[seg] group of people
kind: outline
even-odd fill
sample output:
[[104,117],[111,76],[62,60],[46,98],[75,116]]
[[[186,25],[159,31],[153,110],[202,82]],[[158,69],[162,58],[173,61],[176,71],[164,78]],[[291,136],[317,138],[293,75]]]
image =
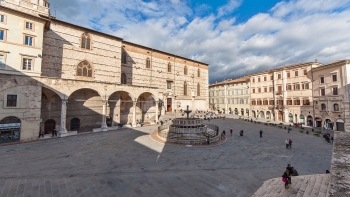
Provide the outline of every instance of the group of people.
[[[244,137],[243,136],[244,131],[242,129],[240,132],[240,137]],[[223,129],[222,136],[226,136],[226,131],[224,130]],[[230,132],[231,137],[233,134],[233,130],[231,127]]]
[[289,184],[292,184],[291,180],[291,176],[298,176],[298,172],[292,167],[290,166],[292,165],[288,164],[285,171],[282,176],[282,180],[285,184],[285,188],[287,189],[289,188]]
[[333,144],[333,139],[334,141],[333,137],[334,136],[332,136],[328,133],[324,134],[323,137],[324,137],[326,142],[329,143]]
[[[40,128],[39,134],[39,138],[42,137],[43,138],[45,134],[49,134],[47,133],[46,133],[41,129]],[[52,137],[57,136],[57,130],[55,129],[53,129],[52,133]]]
[[290,139],[288,140],[287,138],[285,141],[286,148],[289,149],[290,148],[291,150],[292,146],[292,140]]

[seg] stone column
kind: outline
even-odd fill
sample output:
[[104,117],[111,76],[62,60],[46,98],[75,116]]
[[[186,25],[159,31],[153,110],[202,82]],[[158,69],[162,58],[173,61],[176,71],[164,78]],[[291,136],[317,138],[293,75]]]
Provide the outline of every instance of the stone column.
[[156,118],[155,119],[157,124],[158,120],[158,115],[159,111],[158,113],[159,109],[159,101],[156,101],[156,113],[155,111],[156,115]]
[[137,101],[133,101],[133,110],[132,125],[134,127],[136,127],[136,107]]
[[108,102],[105,100],[101,101],[103,102],[102,116],[101,131],[107,131],[106,116],[107,106]]
[[66,118],[67,108],[67,104],[68,100],[66,99],[62,99],[61,114],[61,126],[59,134],[61,135],[62,134],[67,134],[68,132],[66,128]]

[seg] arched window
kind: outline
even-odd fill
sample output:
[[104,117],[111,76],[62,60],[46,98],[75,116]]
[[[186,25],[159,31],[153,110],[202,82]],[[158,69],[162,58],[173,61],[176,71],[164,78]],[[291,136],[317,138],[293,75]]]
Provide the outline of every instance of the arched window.
[[200,84],[198,82],[197,87],[197,96],[200,96]]
[[92,67],[88,61],[84,60],[85,61],[80,62],[77,67],[77,76],[92,77]]
[[89,34],[87,33],[83,33],[81,39],[81,48],[85,49],[89,49],[90,51],[91,47],[91,39]]
[[147,58],[146,61],[146,68],[150,68],[151,66],[150,58]]
[[122,64],[126,64],[127,63],[126,58],[126,53],[124,50],[122,53]]
[[168,70],[167,68],[168,72],[170,72],[172,71],[172,68],[171,63],[168,63]]
[[127,82],[126,74],[124,73],[122,73],[121,78],[121,84],[126,84]]
[[184,68],[184,75],[187,75],[188,73],[188,69],[186,65]]
[[335,104],[333,105],[334,111],[339,111],[339,105],[338,104]]
[[326,110],[326,106],[323,102],[321,105],[321,110],[324,111]]
[[185,80],[184,85],[184,91],[183,93],[186,97],[187,95],[187,82]]
[[198,69],[197,74],[198,77],[200,77],[200,69]]

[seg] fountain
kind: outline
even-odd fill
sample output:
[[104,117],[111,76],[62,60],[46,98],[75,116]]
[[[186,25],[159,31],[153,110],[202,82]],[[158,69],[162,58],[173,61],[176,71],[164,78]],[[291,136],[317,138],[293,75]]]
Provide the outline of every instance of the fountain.
[[205,145],[212,144],[216,143],[221,140],[222,137],[219,132],[219,127],[215,125],[208,124],[204,124],[202,119],[198,118],[191,118],[189,117],[192,110],[189,110],[189,106],[187,106],[187,109],[183,111],[187,114],[187,118],[175,118],[172,123],[173,124],[167,125],[163,125],[158,128],[157,135],[158,138],[167,143],[179,144],[188,145]]

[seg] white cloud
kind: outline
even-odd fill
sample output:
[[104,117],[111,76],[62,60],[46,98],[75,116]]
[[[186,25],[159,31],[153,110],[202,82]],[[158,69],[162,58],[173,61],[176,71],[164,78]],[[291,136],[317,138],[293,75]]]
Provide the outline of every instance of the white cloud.
[[230,13],[239,5],[241,1],[231,1],[218,9],[216,13],[197,15],[198,9],[208,10],[207,5],[199,5],[200,8],[189,8],[185,1],[175,0],[145,2],[141,0],[98,0],[94,1],[80,0],[71,1],[65,0],[51,0],[51,5],[55,4],[58,18],[81,25],[95,28],[106,33],[110,33],[129,41],[186,57],[205,62],[210,64],[210,82],[244,75],[254,72],[279,66],[318,59],[321,63],[325,63],[340,59],[350,58],[350,36],[349,32],[350,26],[350,7],[347,0],[340,0],[336,1],[326,0],[313,1],[305,0],[293,0],[276,4],[268,13],[260,13],[253,16],[246,22],[236,24],[236,19]]

